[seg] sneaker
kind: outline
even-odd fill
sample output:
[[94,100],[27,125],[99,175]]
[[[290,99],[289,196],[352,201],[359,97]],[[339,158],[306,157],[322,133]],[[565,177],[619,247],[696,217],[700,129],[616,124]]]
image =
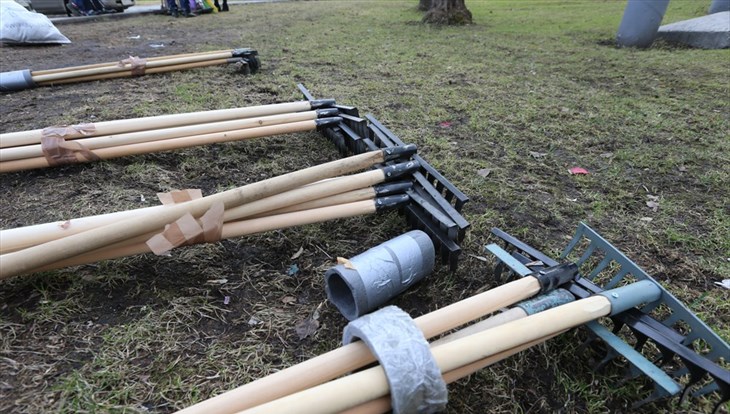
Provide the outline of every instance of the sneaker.
[[186,12],[188,13],[184,13],[184,17],[188,18],[193,17],[197,17],[198,15],[192,12]]
[[66,6],[72,16],[84,16],[85,14],[81,11],[77,5],[72,2],[67,2]]

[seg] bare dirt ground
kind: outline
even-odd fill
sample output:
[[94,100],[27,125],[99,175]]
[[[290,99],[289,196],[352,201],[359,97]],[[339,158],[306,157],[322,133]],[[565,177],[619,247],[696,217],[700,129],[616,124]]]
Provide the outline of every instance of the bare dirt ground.
[[[421,153],[472,198],[464,213],[474,226],[464,243],[460,267],[454,274],[441,266],[429,280],[394,301],[414,317],[496,285],[491,277],[492,263],[481,260],[491,226],[499,226],[556,255],[581,220],[586,220],[667,285],[718,331],[728,334],[728,296],[712,284],[726,276],[727,265],[717,261],[728,244],[727,165],[727,145],[718,129],[728,128],[727,103],[707,98],[727,90],[720,67],[685,69],[711,81],[689,85],[674,77],[687,58],[655,66],[654,73],[622,76],[643,56],[632,53],[613,61],[602,53],[619,53],[604,45],[607,32],[581,32],[573,46],[579,50],[605,48],[586,58],[566,53],[571,70],[551,60],[555,53],[542,41],[524,46],[525,38],[500,39],[487,25],[434,31],[418,25],[414,7],[402,10],[394,2],[383,10],[361,11],[342,3],[297,2],[232,8],[232,13],[186,19],[153,16],[59,26],[74,43],[61,47],[4,47],[0,59],[2,71],[30,68],[38,70],[118,60],[130,56],[152,56],[241,47],[258,48],[264,67],[259,75],[244,77],[226,66],[138,78],[39,88],[0,96],[0,131],[9,132],[67,124],[299,100],[295,85],[302,81],[316,94],[372,112],[406,141],[418,143]],[[338,256],[349,257],[408,230],[403,217],[393,214],[341,220],[182,249],[168,257],[140,256],[0,281],[0,412],[170,412],[337,347],[346,321],[326,300],[321,277]],[[110,160],[100,163],[5,174],[1,179],[0,227],[9,228],[154,205],[157,192],[193,187],[212,193],[338,158],[333,145],[314,132]],[[617,366],[595,374],[589,367],[601,354],[574,354],[584,334],[576,331],[451,386],[449,412],[623,412],[644,393],[641,380],[616,388],[623,371]],[[301,339],[294,327],[319,309],[320,325],[315,334]],[[571,165],[584,165],[599,176],[577,177],[564,174]],[[660,213],[646,208],[646,194],[662,195]],[[678,50],[665,47],[648,56],[658,61]],[[697,105],[686,107],[669,97],[683,93]],[[682,132],[672,136],[665,122],[681,122]],[[645,407],[646,412],[673,410],[661,403]],[[461,52],[447,58],[440,52],[451,45]],[[653,217],[656,228],[645,227],[642,217]],[[486,179],[475,172],[485,167],[492,171]],[[702,402],[691,410],[706,411],[710,403]],[[633,131],[646,122],[657,128]],[[609,91],[617,100],[604,102]],[[592,92],[573,96],[579,88]]]

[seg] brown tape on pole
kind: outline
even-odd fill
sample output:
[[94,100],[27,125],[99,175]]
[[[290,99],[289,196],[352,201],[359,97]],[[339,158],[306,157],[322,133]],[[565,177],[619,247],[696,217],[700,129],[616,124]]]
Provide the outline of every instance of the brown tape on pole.
[[184,245],[189,245],[201,243],[211,243],[221,240],[223,225],[224,204],[221,202],[216,202],[201,216],[200,221],[196,220],[192,215],[188,213],[173,223],[166,226],[163,232],[155,235],[145,243],[155,255],[164,255],[174,248]]
[[50,166],[58,166],[78,163],[77,153],[81,155],[89,161],[98,161],[102,159],[77,141],[67,141],[63,138],[58,136],[43,136],[41,139],[41,149],[44,157]]
[[117,66],[124,67],[128,64],[131,66],[131,76],[143,76],[145,73],[147,63],[146,59],[141,58],[134,56],[130,56],[129,58],[119,61]]
[[219,202],[212,205],[210,209],[200,218],[200,222],[203,232],[203,242],[212,243],[221,240],[222,236],[222,231],[224,223],[224,204]]
[[157,197],[163,205],[167,205],[180,203],[202,198],[202,191],[199,189],[186,189],[184,190],[177,190],[165,193],[157,193]]
[[90,136],[96,132],[95,124],[91,123],[85,123],[85,124],[53,126],[47,127],[41,130],[41,136],[56,136],[64,138],[71,136],[77,137],[77,135]]
[[173,223],[166,226],[164,231],[155,235],[145,243],[155,255],[164,255],[174,248],[186,244],[189,240],[193,240],[202,235],[203,230],[195,219],[189,212]]

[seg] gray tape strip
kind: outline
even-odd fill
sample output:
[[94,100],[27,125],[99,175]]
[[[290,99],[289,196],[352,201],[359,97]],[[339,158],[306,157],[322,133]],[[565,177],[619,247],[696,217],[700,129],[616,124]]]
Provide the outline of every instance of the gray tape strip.
[[395,306],[389,306],[350,322],[345,328],[343,334],[343,343],[348,344],[358,337],[364,341],[383,367],[390,387],[393,413],[398,414],[423,413],[429,414],[444,410],[447,403],[447,387],[441,376],[441,372],[430,351],[428,342],[408,314]]

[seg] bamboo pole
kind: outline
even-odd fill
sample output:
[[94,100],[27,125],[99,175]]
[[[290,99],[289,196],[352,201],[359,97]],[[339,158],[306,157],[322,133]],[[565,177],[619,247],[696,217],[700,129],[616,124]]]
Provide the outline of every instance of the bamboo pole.
[[[360,368],[375,361],[367,346],[360,342],[354,342],[336,349],[214,397],[179,411],[183,414],[201,414],[213,412],[223,414],[228,414],[253,407],[323,383]],[[540,285],[536,277],[528,276],[468,298],[414,319],[416,324],[427,339],[494,312],[502,308],[535,295],[540,289]],[[373,397],[362,402],[377,398]]]
[[[602,296],[593,296],[517,320],[435,347],[431,350],[435,360],[442,372],[448,372],[497,354],[583,324],[609,314],[611,310],[611,305],[608,299]],[[387,379],[382,368],[378,366],[288,396],[241,412],[246,414],[283,413],[311,414],[336,413],[387,395],[389,391]]]
[[[311,167],[199,199],[167,207],[154,214],[119,221],[99,228],[0,256],[0,279],[5,279],[32,269],[52,263],[147,233],[174,221],[188,213],[196,217],[201,215],[217,202],[222,202],[226,209],[259,199],[324,179],[342,175],[369,167],[375,164],[384,162],[389,157],[384,150],[378,150]],[[398,151],[413,150],[407,147],[397,147]]]
[[[93,64],[59,68],[35,71],[31,71],[31,75],[45,75],[77,70],[84,69],[95,68],[118,65],[120,61],[115,61],[113,62],[108,62]],[[218,51],[202,52],[162,56],[144,58],[148,61],[162,60],[174,57],[201,56],[199,55],[210,55],[222,53],[229,50],[216,50]]]
[[[320,122],[326,118],[322,119],[296,122],[245,129],[205,134],[155,141],[99,149],[93,152],[99,159],[108,159],[126,156],[144,154],[211,144],[228,142],[275,135],[309,131],[316,129]],[[0,173],[19,171],[31,169],[45,168],[51,166],[45,157],[30,158],[0,162]],[[85,163],[93,161],[78,153],[74,153],[78,163]]]
[[[188,125],[279,114],[306,111],[313,109],[310,101],[293,102],[246,107],[163,115],[147,117],[98,122],[93,124],[95,130],[88,135],[80,132],[67,135],[64,139],[73,139],[94,136],[111,135],[115,134]],[[23,131],[0,134],[0,148],[34,144],[39,144],[43,135],[43,128],[34,130]]]
[[[44,83],[49,82],[92,75],[98,75],[123,71],[131,69],[132,65],[130,62],[121,66],[109,66],[69,70],[63,72],[38,75],[32,76],[34,82],[39,85]],[[179,57],[147,61],[145,65],[145,72],[149,69],[158,68],[164,66],[168,66],[195,63],[205,61],[218,60],[222,59],[224,60],[232,57],[232,51],[214,54]]]
[[[221,239],[227,239],[281,229],[339,219],[375,213],[376,209],[373,199],[356,202],[302,211],[233,222],[227,222],[223,224]],[[74,266],[123,257],[147,253],[151,251],[145,242],[141,241],[137,243],[115,247],[107,249],[102,249],[51,264],[31,271],[35,272],[46,271],[66,267]]]
[[[238,62],[238,58],[229,58],[225,59],[207,60],[197,62],[173,65],[156,67],[145,69],[145,75],[184,70],[196,68],[220,65]],[[82,82],[129,77],[135,76],[129,68],[124,70],[118,71],[103,74],[91,75],[48,81],[38,82],[37,86],[43,86],[58,85],[72,83],[78,83]]]
[[[283,124],[318,119],[318,111],[305,111],[292,113],[240,119],[167,128],[113,135],[81,138],[74,140],[90,150],[134,144],[197,135]],[[0,149],[0,162],[44,156],[41,144],[30,145]]]

